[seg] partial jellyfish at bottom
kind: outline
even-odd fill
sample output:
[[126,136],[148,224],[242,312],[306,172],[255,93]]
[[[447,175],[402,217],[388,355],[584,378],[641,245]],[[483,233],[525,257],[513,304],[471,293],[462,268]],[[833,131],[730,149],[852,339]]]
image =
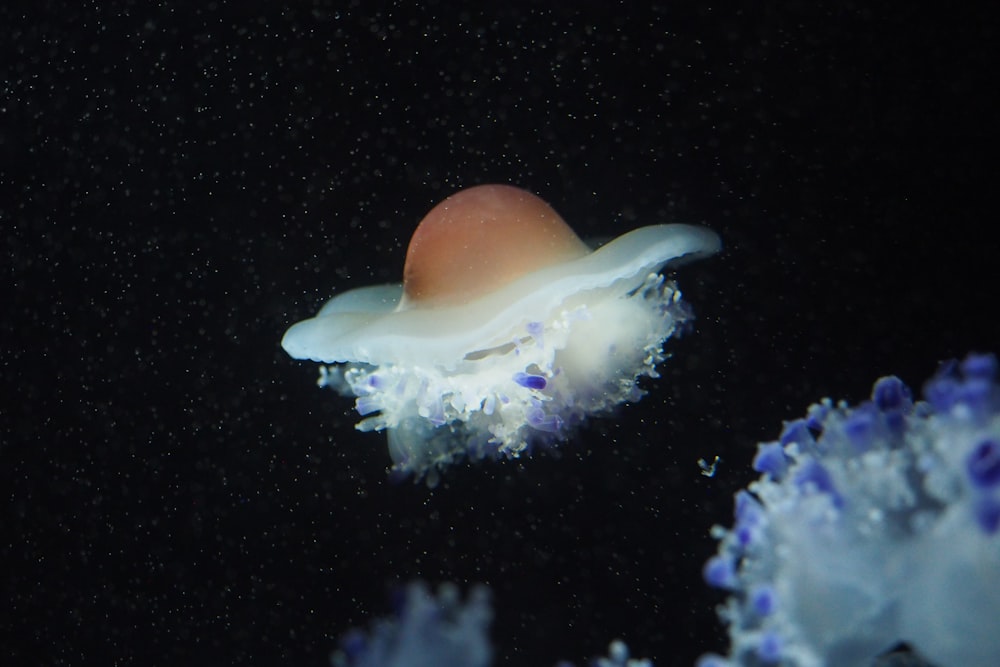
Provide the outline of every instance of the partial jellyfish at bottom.
[[691,225],[661,225],[638,228],[592,251],[548,204],[529,192],[508,185],[482,185],[454,193],[430,211],[415,230],[406,254],[403,283],[355,289],[332,298],[314,317],[293,325],[281,342],[290,357],[322,362],[319,384],[356,397],[356,409],[364,418],[356,427],[363,431],[387,431],[394,474],[422,477],[433,487],[445,465],[464,458],[516,457],[534,446],[551,446],[567,438],[584,419],[644,395],[635,382],[641,376],[657,377],[657,367],[666,357],[662,346],[691,315],[675,283],[661,275],[664,268],[716,253],[721,245],[713,231]]
[[703,570],[708,584],[732,592],[719,612],[732,640],[728,656],[704,655],[698,667],[778,665],[785,667],[846,667],[871,665],[875,657],[902,642],[935,667],[994,667],[1000,664],[1000,388],[996,383],[997,361],[994,356],[971,355],[961,363],[948,363],[924,386],[924,401],[913,402],[909,389],[895,376],[876,381],[870,401],[853,408],[827,400],[811,406],[805,418],[787,423],[778,441],[760,444],[753,466],[762,476],[736,495],[734,527],[713,529],[721,544]]
[[[425,584],[416,580],[398,592],[395,615],[376,619],[368,631],[353,629],[341,637],[339,650],[333,652],[332,667],[490,667],[493,663],[493,648],[488,635],[493,616],[489,589],[483,585],[472,587],[463,601],[457,586],[449,583],[441,585],[435,595]],[[652,660],[631,658],[626,644],[620,640],[610,642],[607,656],[593,658],[590,662],[591,667],[653,667]],[[563,660],[555,667],[574,667],[573,663]]]

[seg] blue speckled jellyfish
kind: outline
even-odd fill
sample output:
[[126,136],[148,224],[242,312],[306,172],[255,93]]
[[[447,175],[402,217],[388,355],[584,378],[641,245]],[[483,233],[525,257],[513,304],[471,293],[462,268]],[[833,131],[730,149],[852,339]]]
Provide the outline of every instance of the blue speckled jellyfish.
[[532,445],[551,445],[561,440],[587,416],[639,398],[638,376],[657,376],[656,365],[664,360],[663,343],[689,315],[675,284],[658,273],[665,266],[714,253],[720,248],[717,235],[703,228],[684,225],[649,226],[635,230],[591,251],[548,204],[526,191],[506,185],[484,185],[454,193],[428,213],[414,233],[407,252],[402,285],[373,286],[344,293],[327,302],[315,317],[293,325],[281,342],[291,357],[338,365],[321,367],[320,384],[356,398],[360,430],[386,430],[395,472],[423,477],[434,486],[440,468],[461,457],[517,456]]
[[[343,637],[332,661],[334,667],[489,667],[492,663],[492,649],[487,635],[493,616],[488,588],[481,585],[471,589],[464,604],[456,586],[452,584],[441,585],[436,596],[421,582],[414,582],[407,587],[400,598],[396,616],[376,620],[368,634],[356,629]],[[632,659],[624,642],[616,640],[610,644],[608,656],[592,659],[591,667],[654,667],[648,659]],[[556,667],[573,667],[572,663],[562,662]]]
[[357,629],[342,637],[340,651],[334,654],[333,667],[488,667],[492,662],[492,650],[488,636],[492,615],[489,592],[484,586],[473,588],[464,604],[455,585],[441,585],[437,596],[432,595],[424,584],[416,582],[409,585],[400,599],[396,616],[382,619],[373,624],[369,635]]
[[995,667],[1000,664],[1000,390],[995,379],[997,363],[993,356],[969,356],[964,362],[947,364],[924,388],[925,401],[914,403],[906,386],[896,377],[881,378],[874,386],[871,400],[854,408],[827,400],[811,407],[806,417],[786,424],[779,441],[761,444],[753,465],[762,477],[736,496],[734,527],[714,529],[721,542],[718,553],[704,567],[707,582],[733,593],[719,612],[732,638],[728,657],[704,656],[698,666],[774,665],[802,667],[870,665],[874,656],[904,641],[936,667]]

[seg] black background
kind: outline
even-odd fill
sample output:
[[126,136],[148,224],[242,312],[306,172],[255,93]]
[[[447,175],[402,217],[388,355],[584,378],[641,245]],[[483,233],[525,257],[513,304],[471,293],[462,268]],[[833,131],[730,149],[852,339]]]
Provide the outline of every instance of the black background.
[[[823,395],[860,401],[880,374],[896,373],[917,387],[941,360],[973,350],[998,350],[995,23],[978,2],[935,13],[897,3],[761,2],[741,11],[694,4],[507,3],[486,10],[438,1],[414,5],[316,2],[36,2],[24,9],[0,8],[0,218],[5,278],[0,419],[0,583],[0,648],[6,664],[193,664],[324,665],[342,632],[389,611],[388,591],[409,579],[488,583],[495,593],[497,665],[551,665],[561,657],[581,662],[618,636],[659,665],[690,665],[699,653],[726,647],[712,608],[721,600],[700,581],[701,563],[715,550],[707,529],[729,519],[732,492],[749,481],[753,448]],[[387,482],[384,437],[355,432],[352,402],[314,387],[315,366],[289,360],[277,345],[284,330],[341,289],[399,279],[408,236],[426,210],[459,187],[485,182],[517,183],[545,197],[585,237],[611,236],[644,224],[679,221],[709,225],[724,238],[722,255],[681,269],[677,279],[699,318],[643,401],[592,423],[555,457],[452,468],[439,488]],[[716,478],[701,477],[695,460],[723,456]]]

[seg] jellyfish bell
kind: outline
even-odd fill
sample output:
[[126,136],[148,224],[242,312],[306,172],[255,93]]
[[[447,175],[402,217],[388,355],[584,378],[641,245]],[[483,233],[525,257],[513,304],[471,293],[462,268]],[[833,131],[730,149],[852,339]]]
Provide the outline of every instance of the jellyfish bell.
[[[405,283],[358,288],[330,299],[314,317],[290,327],[281,344],[292,357],[326,363],[405,363],[418,355],[423,362],[453,370],[470,357],[513,341],[511,329],[524,322],[541,322],[562,304],[596,302],[591,298],[634,288],[659,268],[717,252],[719,238],[708,229],[686,225],[657,225],[634,230],[592,252],[551,208],[537,196],[512,186],[484,185],[460,191],[440,203],[421,221],[409,245],[404,269]],[[475,218],[466,213],[469,204],[488,202],[489,214]],[[503,218],[500,202],[514,203],[512,214]],[[505,271],[486,271],[507,260]],[[510,267],[516,262],[522,262],[517,276]],[[461,209],[463,218],[444,213]],[[492,277],[492,284],[486,286],[484,276]]]
[[460,305],[490,293],[531,272],[579,258],[589,253],[589,249],[558,214],[542,199],[524,190],[506,185],[481,185],[456,192],[434,207],[420,222],[409,243],[403,273],[404,298],[400,308]]
[[665,267],[717,252],[721,242],[711,230],[689,225],[657,225],[635,229],[592,251],[548,204],[529,192],[506,185],[483,185],[456,192],[430,211],[414,233],[407,252],[403,283],[353,289],[328,301],[314,317],[291,326],[281,342],[289,356],[334,365],[321,367],[320,383],[356,398],[360,430],[388,430],[394,471],[437,482],[439,470],[461,457],[517,456],[533,445],[555,445],[587,417],[643,396],[635,381],[641,376],[657,377],[656,366],[665,359],[663,344],[690,315],[675,284],[659,273]]

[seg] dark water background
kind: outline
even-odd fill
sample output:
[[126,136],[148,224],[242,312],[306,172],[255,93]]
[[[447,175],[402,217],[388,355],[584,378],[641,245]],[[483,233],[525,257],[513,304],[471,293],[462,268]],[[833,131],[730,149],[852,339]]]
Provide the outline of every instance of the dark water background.
[[[497,665],[543,666],[596,654],[618,635],[661,665],[689,665],[701,652],[726,646],[699,568],[714,548],[707,529],[729,518],[732,492],[749,481],[753,447],[822,396],[862,400],[877,376],[894,372],[918,387],[942,359],[1000,347],[997,311],[997,25],[984,2],[928,12],[897,3],[761,2],[738,12],[690,3],[583,3],[504,3],[492,10],[435,1],[408,8],[368,2],[109,2],[42,2],[0,9],[0,223],[4,270],[0,413],[0,646],[5,665],[324,665],[341,632],[389,610],[388,591],[407,580],[487,582],[495,592]],[[614,235],[648,223],[685,222],[709,225],[724,238],[721,256],[682,268],[677,279],[699,318],[643,402],[592,424],[555,457],[453,469],[438,489],[387,483],[384,439],[355,431],[351,402],[314,388],[315,367],[288,359],[277,346],[283,331],[339,289],[399,279],[407,238],[424,212],[454,189],[482,182],[512,182],[544,196],[585,238]],[[717,477],[701,477],[695,460],[723,456]]]

